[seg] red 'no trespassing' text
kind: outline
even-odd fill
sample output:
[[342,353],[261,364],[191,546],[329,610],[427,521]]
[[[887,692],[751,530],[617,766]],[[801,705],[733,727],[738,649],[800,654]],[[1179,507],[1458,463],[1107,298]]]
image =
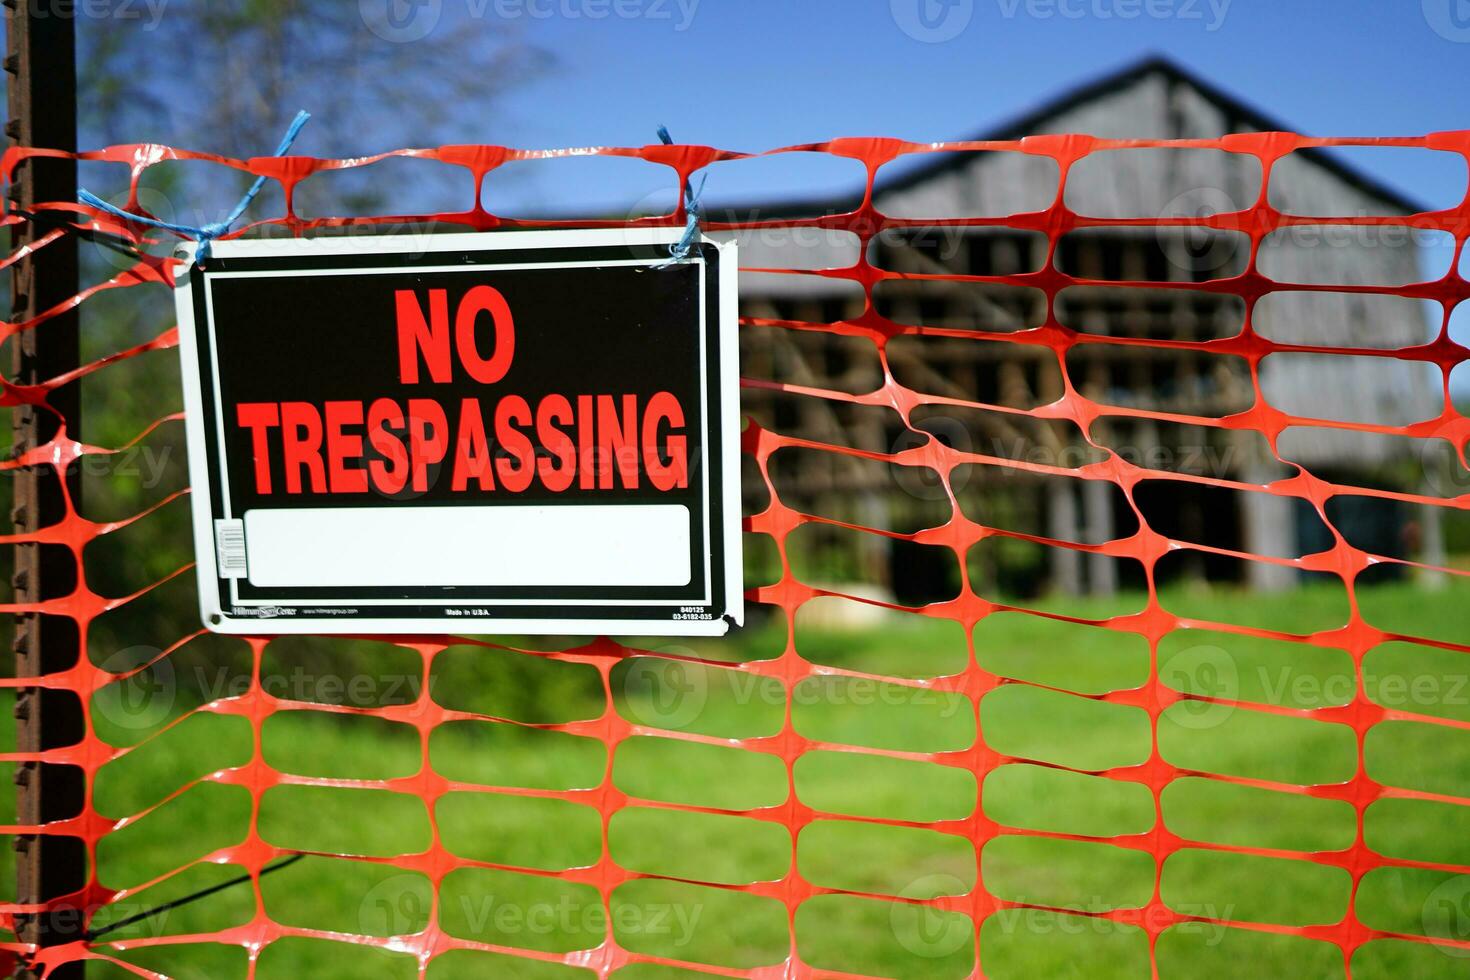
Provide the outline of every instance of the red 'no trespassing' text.
[[[575,485],[583,490],[638,489],[644,480],[655,490],[666,491],[688,486],[688,452],[684,410],[675,394],[660,390],[643,400],[633,394],[548,394],[533,402],[515,393],[488,400],[471,396],[447,403],[435,398],[322,401],[243,402],[236,405],[235,421],[251,438],[256,492],[263,494],[335,494],[423,492],[447,471],[452,491],[524,491],[536,485],[557,493]],[[515,353],[513,312],[500,292],[489,285],[476,285],[460,300],[451,323],[446,290],[430,289],[423,298],[408,289],[395,291],[399,381],[407,385],[451,383],[455,361],[477,384],[494,385],[506,377]],[[476,330],[488,321],[495,333],[490,356],[485,358]]]

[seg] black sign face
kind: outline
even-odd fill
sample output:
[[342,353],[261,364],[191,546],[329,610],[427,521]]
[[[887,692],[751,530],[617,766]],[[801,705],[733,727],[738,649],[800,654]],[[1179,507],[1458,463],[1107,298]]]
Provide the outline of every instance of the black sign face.
[[742,618],[734,244],[702,241],[682,261],[668,261],[679,228],[216,243],[207,264],[180,277],[178,296],[201,609],[207,626],[221,632],[496,632],[718,634]]

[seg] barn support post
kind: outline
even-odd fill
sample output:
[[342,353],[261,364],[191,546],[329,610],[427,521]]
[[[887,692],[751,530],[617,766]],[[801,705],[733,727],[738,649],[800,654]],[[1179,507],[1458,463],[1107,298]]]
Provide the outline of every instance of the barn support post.
[[[1087,531],[1086,540],[1099,543],[1111,540],[1114,536],[1114,516],[1112,510],[1113,483],[1099,480],[1087,480],[1083,486],[1083,509]],[[1087,554],[1088,590],[1093,595],[1113,595],[1118,589],[1117,566],[1113,557],[1100,553]]]
[[[1422,517],[1417,554],[1409,556],[1435,569],[1448,566],[1448,557],[1444,534],[1442,509],[1437,506],[1420,506]],[[1449,581],[1445,572],[1431,569],[1421,569],[1417,579],[1419,585],[1427,590],[1438,591],[1447,587]],[[1420,493],[1428,497],[1436,496],[1432,480],[1427,478],[1419,489]],[[1429,462],[1428,467],[1443,466],[1437,462]]]
[[[1289,556],[1294,553],[1296,530],[1292,498],[1268,493],[1255,492],[1244,494],[1241,506],[1245,550],[1250,554],[1271,557]],[[1298,582],[1296,570],[1289,566],[1252,560],[1248,563],[1247,583],[1253,591],[1265,593],[1290,591]],[[1241,478],[1244,482],[1263,486],[1274,481],[1269,471],[1260,465],[1248,469]]]
[[[1068,481],[1052,480],[1047,483],[1047,506],[1048,534],[1057,540],[1072,541],[1079,539],[1079,524],[1074,488]],[[1080,595],[1082,591],[1082,554],[1069,548],[1050,548],[1052,587],[1062,594],[1071,596]]]
[[[7,135],[13,144],[72,151],[76,149],[75,0],[4,0],[7,39],[8,109]],[[87,882],[86,850],[79,837],[42,834],[17,837],[17,898],[20,904],[43,904],[80,891]],[[25,323],[78,292],[79,260],[76,236],[65,234],[14,265],[11,282],[11,320]],[[74,692],[31,687],[18,690],[15,706],[18,751],[36,753],[80,742],[86,730],[81,701]],[[72,309],[12,338],[11,380],[30,386],[58,376],[80,364],[79,315]],[[80,767],[25,761],[16,768],[17,818],[21,825],[39,825],[76,816],[82,809],[86,787]],[[14,646],[17,677],[38,677],[71,668],[81,655],[79,631],[70,619],[31,612],[15,616]],[[14,545],[14,593],[17,604],[31,604],[69,594],[81,573],[70,550],[28,541]],[[66,496],[55,468],[43,465],[15,472],[12,521],[17,532],[33,531],[66,519]],[[43,159],[18,164],[9,189],[11,209],[29,216],[38,202],[76,200],[77,172],[75,160]],[[25,404],[13,409],[13,451],[19,454],[52,441],[64,421],[68,436],[78,436],[79,398],[75,383],[53,391],[46,401],[55,412]],[[20,941],[44,947],[78,941],[85,925],[78,909],[56,909],[43,913],[16,917]],[[46,230],[32,219],[12,226],[11,250],[42,238]],[[80,962],[49,971],[49,977],[70,979],[84,976]],[[65,478],[73,501],[79,500],[79,468],[73,466]]]

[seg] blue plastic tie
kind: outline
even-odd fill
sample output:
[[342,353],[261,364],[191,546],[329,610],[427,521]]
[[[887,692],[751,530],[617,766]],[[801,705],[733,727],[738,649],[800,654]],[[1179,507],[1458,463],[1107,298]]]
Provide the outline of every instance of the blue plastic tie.
[[[198,227],[171,223],[150,217],[128,212],[105,201],[85,189],[78,189],[78,201],[129,221],[182,234],[199,241],[195,256],[196,265],[208,258],[212,241],[228,234],[232,225],[240,218],[264,186],[267,178],[263,175],[258,177],[225,219]],[[304,110],[298,112],[273,155],[277,157],[285,155],[306,123],[312,117]]]
[[[701,197],[708,174],[702,174],[698,190],[693,190],[686,179],[683,189],[686,214],[686,224],[684,232],[679,241],[669,247],[670,259],[653,266],[658,269],[666,268],[687,258],[695,242],[699,236],[702,213]],[[658,136],[663,144],[672,145],[673,141],[666,126],[660,125],[658,129]]]

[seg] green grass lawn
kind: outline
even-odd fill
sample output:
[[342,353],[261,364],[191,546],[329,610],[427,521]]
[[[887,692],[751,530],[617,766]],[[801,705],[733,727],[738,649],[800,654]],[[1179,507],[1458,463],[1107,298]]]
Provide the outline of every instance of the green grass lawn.
[[[478,719],[439,726],[427,741],[428,762],[440,776],[480,786],[571,790],[611,783],[634,799],[607,827],[610,858],[630,871],[719,884],[782,880],[794,866],[816,886],[915,898],[968,893],[980,879],[999,898],[1084,910],[1139,907],[1150,898],[1156,868],[1145,851],[1001,833],[978,853],[967,836],[843,818],[876,817],[927,823],[983,814],[1005,826],[1089,836],[1144,833],[1156,825],[1154,798],[1140,785],[1017,762],[976,777],[958,767],[849,752],[807,751],[789,777],[798,800],[822,814],[793,841],[782,821],[656,808],[636,800],[735,810],[781,807],[792,789],[779,758],[743,748],[640,735],[620,744],[612,760],[599,740]],[[979,737],[1005,755],[1095,772],[1147,759],[1153,738],[1143,710],[1077,696],[1138,687],[1150,677],[1149,647],[1140,637],[1013,612],[983,619],[972,640],[980,667],[1030,684],[1003,684],[976,705],[960,695],[827,677],[808,679],[790,691],[748,673],[645,657],[622,662],[612,673],[617,711],[644,725],[737,740],[779,734],[788,710],[799,735],[841,745],[929,753],[965,750]],[[440,893],[439,922],[452,936],[557,953],[596,946],[607,928],[636,952],[745,969],[782,962],[793,939],[780,901],[664,879],[631,881],[614,892],[609,927],[595,890],[551,877],[465,867],[450,873]],[[1338,783],[1355,773],[1357,750],[1351,730],[1320,721],[1186,702],[1167,709],[1157,731],[1163,758],[1182,767],[1301,784]],[[806,901],[794,917],[794,943],[813,967],[898,977],[965,977],[977,955],[969,921],[872,898],[825,896]],[[203,782],[99,844],[99,873],[105,885],[129,889],[180,866],[188,869],[99,915],[101,924],[227,879],[241,869],[196,860],[245,837],[251,802],[248,789]],[[1169,635],[1159,646],[1160,678],[1176,689],[1301,708],[1343,703],[1354,691],[1353,665],[1344,651],[1202,631]],[[1165,863],[1161,894],[1174,909],[1243,920],[1305,925],[1336,922],[1349,912],[1349,875],[1316,863],[1187,849]],[[135,727],[106,691],[95,704],[99,731],[114,743],[139,745],[97,773],[96,806],[109,817],[135,815],[198,776],[247,762],[256,749],[247,720],[199,711],[158,735],[163,717]],[[587,866],[603,855],[598,811],[582,803],[475,791],[442,796],[434,814],[445,847],[467,859],[545,871]],[[263,880],[265,912],[281,924],[391,936],[423,930],[433,908],[427,878],[359,860],[311,856]],[[1299,850],[1335,850],[1353,843],[1357,818],[1348,803],[1181,777],[1161,797],[1164,824],[1188,840]],[[378,789],[276,786],[260,798],[259,833],[279,848],[384,856],[421,851],[431,840],[430,813],[418,797]],[[597,672],[585,666],[463,645],[437,656],[431,696],[445,706],[537,724],[596,717],[604,703]],[[1003,911],[983,923],[979,953],[987,977],[1148,977],[1148,942],[1137,928],[1054,913]],[[425,750],[411,725],[296,709],[270,717],[259,736],[264,760],[279,771],[375,781],[417,773]],[[814,662],[916,679],[963,671],[971,652],[958,624],[896,614],[890,624],[852,633],[797,624],[797,649]],[[383,644],[290,640],[271,645],[262,672],[317,700],[369,703],[413,701],[416,688],[389,689],[388,676],[416,676],[418,654]],[[1337,949],[1315,941],[1200,925],[1177,927],[1159,939],[1161,976],[1343,976]],[[1372,928],[1470,939],[1470,876],[1378,868],[1362,881],[1356,914]],[[1368,775],[1396,786],[1470,796],[1470,732],[1410,721],[1380,724],[1365,744]],[[1470,723],[1470,660],[1414,644],[1376,648],[1364,665],[1368,694],[1388,706]],[[1341,624],[1347,611],[1341,588],[1318,586],[1275,597],[1179,589],[1163,595],[1165,607],[1187,615],[1299,633]],[[1470,809],[1413,801],[1379,801],[1365,813],[1366,842],[1389,857],[1470,864]],[[314,940],[287,940],[263,951],[257,977],[415,976],[412,956]],[[1387,584],[1359,593],[1365,617],[1387,628],[1465,641],[1467,591],[1427,593]],[[248,922],[256,910],[247,884],[110,935],[111,940],[218,930]],[[1359,950],[1354,977],[1470,976],[1470,961],[1418,943],[1376,942]],[[236,947],[200,945],[112,950],[122,959],[178,977],[244,977],[245,953]],[[465,951],[432,962],[429,977],[587,977],[587,970]],[[780,651],[786,626],[779,620],[749,629],[735,642],[693,646],[712,661],[769,657]],[[319,684],[323,652],[375,679],[357,694]],[[1057,603],[1071,614],[1098,619],[1141,600],[1123,595],[1112,600]],[[645,965],[618,975],[636,980],[694,975]],[[128,974],[94,964],[91,977]]]

